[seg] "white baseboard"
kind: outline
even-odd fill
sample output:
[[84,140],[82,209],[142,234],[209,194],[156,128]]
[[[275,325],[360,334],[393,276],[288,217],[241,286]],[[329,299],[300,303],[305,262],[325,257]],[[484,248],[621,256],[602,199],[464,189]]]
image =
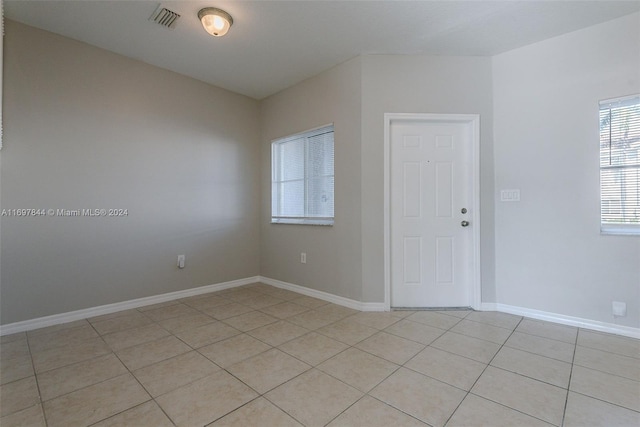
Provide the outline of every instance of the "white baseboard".
[[302,286],[262,276],[260,276],[260,282],[265,284],[299,293],[305,295],[357,310],[362,311],[385,311],[385,303],[372,303],[362,302],[321,291],[316,290]]
[[570,316],[538,310],[497,303],[481,303],[481,311],[497,311],[560,324],[620,335],[633,338],[640,339],[640,329],[621,325]]
[[[110,304],[13,323],[0,326],[0,336],[61,324],[125,310],[222,290],[259,282],[298,293],[357,310],[362,311],[385,311],[385,304],[362,302],[301,286],[262,276],[252,277],[147,297]],[[481,303],[480,311],[496,311],[572,326],[640,339],[640,329],[598,321],[498,303]]]
[[256,276],[247,278],[173,292],[110,304],[85,309],[17,322],[0,326],[0,336],[12,334],[65,323],[134,308],[141,307],[188,297],[222,290],[254,283],[260,281],[260,276]]

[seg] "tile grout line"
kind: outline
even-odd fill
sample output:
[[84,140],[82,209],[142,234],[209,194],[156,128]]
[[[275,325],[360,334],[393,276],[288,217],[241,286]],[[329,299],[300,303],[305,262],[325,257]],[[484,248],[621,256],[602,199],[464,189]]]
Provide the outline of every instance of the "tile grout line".
[[[254,389],[232,374],[225,368],[223,368],[218,365],[212,360],[205,356],[199,351],[202,347],[224,341],[234,337],[228,337],[205,345],[198,348],[195,348],[188,344],[176,335],[176,333],[170,331],[166,328],[159,324],[161,321],[173,319],[187,316],[189,315],[180,315],[171,317],[166,319],[156,320],[145,314],[140,308],[135,308],[136,311],[150,321],[149,325],[155,325],[166,331],[171,336],[175,337],[181,342],[182,342],[190,348],[188,352],[193,351],[202,356],[215,365],[239,381],[243,384],[256,392],[257,396],[253,399],[226,413],[212,422],[214,422],[236,411],[261,397],[263,397],[272,404],[290,417],[297,420],[297,419],[274,403],[266,398],[266,394],[279,387],[293,380],[298,377],[315,369],[316,370],[331,377],[353,389],[354,389],[364,394],[345,409],[330,420],[329,423],[330,423],[344,413],[351,407],[359,402],[367,396],[386,405],[390,406],[403,413],[415,419],[418,419],[411,415],[385,402],[379,400],[369,394],[373,390],[397,372],[403,367],[419,374],[427,377],[439,382],[459,389],[459,388],[448,383],[431,377],[430,376],[408,368],[405,365],[428,347],[437,348],[430,345],[447,332],[455,333],[467,337],[472,338],[491,343],[493,341],[488,341],[483,338],[479,338],[474,336],[452,331],[455,327],[465,320],[466,316],[461,318],[457,316],[451,316],[444,313],[438,313],[458,320],[455,324],[446,329],[437,337],[428,344],[421,343],[398,335],[396,335],[391,332],[385,330],[403,320],[405,320],[427,327],[433,328],[434,327],[426,323],[417,322],[407,319],[410,315],[403,318],[397,318],[396,321],[382,329],[358,322],[361,325],[376,330],[373,334],[353,344],[343,343],[340,340],[335,340],[342,343],[348,346],[344,349],[325,360],[320,362],[315,366],[304,361],[279,349],[279,347],[287,343],[312,333],[316,333],[329,339],[334,340],[336,339],[317,331],[323,328],[348,319],[358,314],[359,313],[353,313],[318,328],[307,330],[307,332],[300,336],[296,337],[274,346],[248,334],[253,330],[273,324],[272,323],[254,328],[248,331],[240,331],[236,336],[246,335],[261,342],[263,342],[271,348],[267,350],[276,349],[310,366],[310,368],[282,383],[277,385],[264,393],[261,393]],[[395,369],[372,387],[370,388],[368,392],[363,392],[355,387],[321,370],[317,367],[328,360],[345,352],[350,349],[356,349],[372,356],[390,362],[398,367]],[[377,334],[383,333],[384,332],[391,335],[411,342],[420,344],[423,348],[403,363],[399,364],[395,362],[387,360],[386,358],[373,354],[366,350],[360,349],[356,346],[366,340]],[[132,407],[119,412],[101,420],[94,422],[98,423],[102,421],[113,417],[151,401],[158,406],[160,406],[155,399],[138,379],[130,368],[125,365],[115,351],[111,349],[111,346],[106,343],[103,335],[96,330],[94,324],[87,319],[85,319],[92,329],[97,334],[96,338],[100,338],[103,344],[108,348],[110,352],[102,355],[90,357],[90,358],[52,369],[43,372],[48,372],[52,370],[58,369],[74,365],[74,364],[89,361],[112,354],[114,355],[125,368],[128,374],[132,375],[136,381],[145,391],[150,396],[150,400],[148,400]],[[534,334],[530,334],[527,332],[517,331],[517,329],[526,318],[521,316],[520,319],[507,338],[500,346],[499,348],[484,368],[482,372],[474,382],[468,391],[464,390],[466,393],[464,397],[457,406],[447,420],[448,423],[450,420],[460,407],[463,401],[467,398],[469,394],[477,395],[471,392],[471,391],[485,372],[492,362],[503,348],[512,348],[506,344],[509,338],[516,332],[537,337],[569,344],[566,341],[558,340],[540,335]],[[274,323],[282,321],[283,322],[300,327],[300,326],[288,320],[288,317],[282,318],[276,316],[272,316],[262,311],[264,309],[276,305],[284,303],[291,303],[296,304],[291,300],[283,300],[272,305],[260,308],[256,308],[246,305],[241,302],[230,299],[221,294],[217,297],[224,298],[229,304],[234,303],[248,307],[251,311],[261,313],[273,317],[277,319]],[[48,424],[44,410],[44,403],[42,400],[42,396],[40,392],[40,385],[38,379],[38,374],[35,370],[35,366],[31,349],[31,344],[27,333],[25,337],[27,344],[30,359],[34,377],[38,391],[39,397],[39,403],[45,423]],[[577,351],[577,338],[574,344],[569,381],[566,390],[563,414],[561,425],[564,423],[568,401],[568,397],[570,389],[571,379],[573,372],[574,366],[582,366],[574,364]],[[176,304],[171,304],[170,306],[181,304],[194,310],[212,319],[217,322],[220,322],[235,329],[233,326],[228,324],[222,320],[209,315],[200,309],[190,306],[189,304],[182,301],[177,301]],[[467,319],[471,322],[503,329],[508,329],[503,327],[484,322]],[[116,331],[110,332],[111,333],[125,332],[131,330],[146,326],[148,325],[144,325],[142,326],[135,326]],[[585,347],[618,356],[631,358],[631,357],[621,354],[605,351],[597,348]],[[586,395],[583,395],[591,398],[608,403],[615,406],[637,412],[631,409],[619,405]],[[504,370],[521,376],[527,378],[547,384],[550,384],[538,379],[507,370]],[[145,366],[151,366],[155,364],[167,361],[185,354],[184,352],[169,358]],[[494,403],[534,418],[539,419],[523,412],[497,402]],[[316,311],[317,307],[316,308],[301,306],[307,308],[307,310],[301,313],[295,314],[289,317],[294,317],[294,316],[312,311]],[[592,369],[595,371],[602,372],[614,376],[635,381],[632,379],[596,369]],[[115,376],[79,389],[78,390],[102,383],[118,376]],[[519,349],[515,349],[517,350],[538,356],[547,358],[549,357]],[[161,406],[160,408],[163,414],[175,425],[175,424]],[[200,378],[180,387],[184,387],[195,382],[207,377],[206,374],[204,377]],[[211,292],[213,293],[203,294],[202,297],[213,294],[217,292]],[[267,293],[262,293],[262,295],[272,296]],[[251,357],[255,357],[265,352],[262,352]],[[581,330],[583,328],[578,328],[578,336]],[[56,333],[61,331],[53,331],[49,333]],[[125,316],[125,315],[121,316],[117,316],[112,319]],[[141,344],[137,344],[129,347],[134,347]],[[450,353],[447,350],[438,350]],[[257,291],[251,291],[259,294],[261,293]],[[554,383],[549,385],[557,387]],[[243,315],[242,314],[230,317],[235,317]],[[156,309],[161,309],[166,307],[159,307]],[[464,356],[458,356],[472,360]],[[552,360],[559,360],[552,358],[548,358]],[[65,394],[73,393],[75,390]],[[494,401],[490,399],[486,399],[492,402]],[[591,369],[593,368],[585,367],[587,369]],[[323,306],[330,305],[328,304],[324,304]],[[224,306],[228,304],[220,304]],[[166,392],[168,393],[176,389]],[[58,396],[55,398],[62,397],[63,396]],[[105,321],[111,319],[104,319]],[[603,335],[608,336],[608,334],[604,334]],[[498,369],[502,368],[494,367]],[[582,395],[582,393],[576,393]],[[304,329],[308,328],[302,327]],[[494,342],[493,342],[495,344],[499,344]],[[245,360],[251,359],[249,358]]]
[[[54,370],[71,366],[77,363],[81,363],[93,360],[107,355],[110,353],[106,353],[101,355],[95,356],[76,362],[40,372],[36,372],[35,365],[33,361],[33,354],[31,351],[29,340],[29,336],[27,333],[27,342],[34,372],[34,378],[38,388],[39,402],[45,423],[48,427],[49,422],[46,414],[45,407],[40,388],[38,377],[39,374],[43,374]],[[87,324],[92,328],[97,335],[96,337],[88,338],[86,339],[100,338],[104,345],[110,348],[102,338],[102,337],[90,322],[85,319]],[[48,401],[54,400],[56,398],[64,396],[71,393],[71,391],[60,396],[47,400]],[[65,330],[52,331],[51,334],[60,332]],[[95,383],[98,384],[108,380],[108,379]],[[86,386],[79,389],[80,390],[90,386]],[[42,334],[46,336],[50,334]],[[74,327],[69,329],[75,329]],[[56,348],[54,347],[48,350]],[[79,328],[83,326],[78,326]]]
[[[93,357],[75,363],[81,363],[85,361],[89,361],[109,354],[113,354],[120,362],[125,368],[130,375],[133,375],[136,380],[147,393],[148,393],[152,400],[155,400],[150,394],[146,388],[140,383],[133,373],[129,367],[124,364],[120,358],[115,352],[104,340],[103,335],[98,332],[95,327],[91,322],[87,320],[87,322],[94,331],[97,336],[110,351],[110,353],[103,355]],[[39,404],[43,413],[43,418],[45,418],[45,423],[47,423],[46,418],[44,414],[44,408],[36,373],[34,364],[33,359],[33,355],[31,351],[30,346],[28,334],[25,334],[25,340],[27,344],[29,351],[29,358],[33,369],[34,375],[34,379],[38,388],[38,398]],[[158,321],[153,319],[148,319],[152,322],[149,324],[155,324],[162,328],[162,326],[158,324]],[[132,329],[136,329],[138,327],[131,327],[133,328],[128,328],[118,331],[114,331],[113,333],[121,332]],[[88,387],[92,385],[99,384],[109,380],[116,377],[112,377],[91,385],[87,386]],[[52,369],[52,370],[62,368],[73,365],[71,364]],[[171,331],[166,331],[171,335],[175,336]],[[195,351],[198,349],[193,349],[193,347],[189,346],[191,348]],[[83,387],[78,390],[80,390],[87,387]],[[145,317],[150,318],[142,313]],[[61,395],[56,397],[62,397]],[[51,332],[56,333],[57,331]],[[115,414],[111,416],[118,415]]]
[[[556,361],[567,363],[571,364],[572,363],[561,359],[557,359],[557,358],[544,355],[520,348],[514,347],[507,344],[508,338],[503,345],[505,347],[516,350],[524,352],[529,354],[546,358]],[[574,344],[563,341],[554,340],[550,338],[543,337],[522,332],[514,330],[514,333],[517,332],[521,334],[547,339],[561,343],[574,346],[574,348],[578,346],[574,342]]]
[[[460,388],[436,378],[434,378],[428,375],[414,370],[405,366],[412,359],[429,346],[429,344],[425,345],[425,344],[410,340],[406,338],[395,335],[393,335],[401,339],[403,339],[425,346],[420,351],[403,363],[401,364],[391,361],[375,354],[369,352],[365,350],[358,348],[357,345],[366,340],[370,338],[371,336],[363,339],[352,345],[342,342],[343,344],[351,346],[341,351],[337,354],[322,362],[319,365],[335,357],[340,354],[345,352],[351,348],[362,351],[372,356],[388,362],[398,366],[395,370],[388,375],[371,388],[368,392],[363,392],[367,396],[379,400],[369,394],[370,392],[387,379],[395,373],[402,368],[404,368],[411,371],[424,376],[440,383],[441,383],[458,389]],[[339,378],[335,377],[329,373],[323,371],[319,369],[317,369],[343,383],[350,387],[355,388],[355,387],[345,382]],[[372,336],[378,333],[385,332],[385,329],[378,329],[378,332],[374,333]],[[426,325],[419,322],[414,322],[422,325],[429,326],[431,325]],[[444,335],[449,330],[442,330]],[[455,316],[450,316],[461,320],[464,318],[459,318]],[[404,413],[406,412],[394,407],[395,409],[399,410]],[[328,336],[323,335],[331,339],[336,339]],[[393,407],[387,403],[383,402],[387,405]],[[451,328],[455,326],[456,325],[452,325]],[[460,390],[465,391],[467,390],[460,389]],[[402,318],[398,320],[403,320]],[[463,355],[459,357],[464,357]],[[468,360],[473,360],[472,358]],[[393,326],[389,325],[388,327]],[[390,335],[394,334],[389,333]],[[436,340],[434,339],[432,342]]]
[[[80,363],[91,360],[96,359],[100,357],[103,357],[109,354],[113,354],[120,362],[125,368],[126,369],[128,374],[132,375],[135,379],[147,393],[150,397],[150,400],[148,400],[142,403],[131,408],[124,409],[124,410],[105,418],[106,419],[116,416],[133,408],[141,405],[150,401],[154,401],[154,403],[160,407],[163,412],[171,421],[173,424],[173,421],[164,410],[161,406],[157,404],[156,399],[156,398],[151,395],[151,394],[138,379],[135,375],[133,371],[125,364],[124,363],[116,353],[114,350],[112,350],[108,344],[104,343],[110,350],[110,353],[94,357],[81,361],[75,363]],[[311,367],[303,372],[288,380],[283,383],[276,386],[269,390],[265,393],[261,393],[254,389],[239,378],[238,378],[230,372],[225,368],[223,368],[218,365],[215,366],[217,366],[222,370],[226,371],[227,373],[235,378],[257,393],[259,395],[254,399],[252,399],[252,401],[258,398],[259,397],[264,397],[264,394],[288,382],[309,371],[313,369],[317,369],[318,368],[311,365],[308,366],[312,366]],[[109,378],[81,388],[70,392],[65,394],[69,394],[75,392],[75,391],[90,387],[94,385],[103,383],[119,376],[122,376],[127,374],[123,374],[115,377]],[[171,332],[167,331],[170,335],[174,336],[179,340],[192,349],[191,351],[194,351],[201,355],[197,348],[194,348],[188,344]],[[177,355],[176,355],[166,359],[156,362],[157,363],[161,363],[167,361],[185,354],[186,353],[182,353]],[[148,325],[143,325],[145,326],[140,326],[134,327],[112,332],[113,333],[123,332],[141,327],[144,327]],[[245,335],[252,336],[247,333],[249,332],[256,329],[261,328],[259,327],[258,327],[245,332],[241,331],[240,330],[238,335],[247,334]],[[183,385],[180,387],[184,387],[194,383],[195,382],[200,380],[203,378],[199,378],[199,379],[193,381],[189,383]],[[98,335],[99,338],[104,342],[103,335],[98,332],[97,330],[95,331]],[[162,326],[158,324],[159,321],[151,319],[153,325],[154,324],[155,324],[162,328]],[[338,353],[339,354],[351,348],[355,348],[354,346],[351,346]],[[351,316],[351,315],[345,317],[334,322],[332,323],[335,323],[345,319]],[[276,349],[278,348],[271,345],[272,344],[264,343],[271,347],[271,349]],[[346,385],[352,388],[354,387],[336,378],[338,381],[342,382]],[[227,413],[220,417],[221,418],[225,416],[239,408],[237,408]],[[71,365],[67,365],[60,367],[61,368],[62,368],[73,365],[72,363]],[[94,330],[95,330],[95,329],[91,323],[92,322],[88,322]],[[315,331],[313,331],[309,330],[305,335],[310,333]],[[287,415],[291,416],[289,413],[283,410]],[[96,421],[96,423],[103,421],[105,419]],[[162,393],[164,395],[174,390],[171,390],[166,393]],[[260,310],[254,309],[252,310],[254,311],[258,311]],[[56,398],[64,396],[64,395],[60,396],[56,396]],[[137,346],[135,345],[134,346],[126,347],[128,348]],[[207,358],[206,357],[206,356],[202,356],[204,357],[208,360],[211,360]],[[216,342],[218,342],[224,341],[224,339],[222,340]],[[215,364],[215,362],[211,361],[211,363]],[[59,369],[59,368],[55,368],[51,370]],[[160,339],[165,338],[167,337],[161,337],[163,338],[158,338]],[[262,352],[258,354],[263,354],[264,352]],[[153,364],[149,365],[146,366],[152,366]],[[146,344],[144,343],[142,344],[138,344],[141,345]],[[138,369],[141,369],[145,367],[142,367]],[[253,337],[251,338],[258,339],[254,337]],[[277,349],[281,352],[282,350]],[[334,357],[338,354],[335,355],[331,357]],[[255,355],[254,357],[258,356],[259,355]],[[328,338],[333,339],[333,338],[328,337]],[[104,334],[104,335],[108,335],[109,334]],[[158,341],[156,340],[151,340],[154,341]],[[306,364],[306,362],[302,361],[303,362]],[[323,372],[318,369],[319,371],[325,373]],[[335,377],[332,376],[332,378],[335,378]],[[181,316],[177,316],[175,317],[179,317]],[[166,320],[168,319],[164,319],[162,320]],[[270,350],[266,350],[264,351],[268,351]],[[282,411],[282,408],[278,408],[281,409]],[[287,341],[288,342],[292,340]],[[251,358],[246,359],[247,360]],[[264,325],[267,326],[269,325]],[[231,338],[233,337],[228,337]],[[207,376],[203,377],[204,378]],[[247,404],[249,403],[248,401]],[[212,421],[213,422],[216,420]]]
[[[125,368],[130,376],[134,378],[135,380],[149,396],[151,400],[155,402],[155,398],[154,397],[140,381],[136,376],[134,373],[115,352],[116,351],[112,351],[115,356]],[[121,413],[131,409],[131,407],[120,412]],[[146,401],[142,403],[145,403],[149,401]],[[175,357],[179,356],[178,354],[177,356],[173,356]],[[170,359],[166,359],[164,360],[168,360]],[[143,368],[138,368],[141,369]],[[140,405],[135,405],[138,406]]]
[[[104,419],[96,421],[96,424],[105,420],[116,416],[148,402],[153,402],[162,412],[173,425],[176,426],[174,421],[164,409],[156,400],[156,399],[146,387],[141,382],[134,373],[122,360],[116,353],[116,352],[112,350],[112,354],[116,357],[125,368],[130,376],[134,378],[135,380],[148,395],[150,399],[137,405],[125,409]],[[179,357],[190,352],[185,352],[173,356],[139,368],[137,369],[142,369],[149,366]],[[194,351],[197,351],[168,330],[171,337],[172,335],[181,342],[182,342]],[[162,328],[162,326],[156,321],[152,319],[153,323]],[[193,383],[198,380],[195,380],[182,386],[183,387]],[[166,338],[165,336],[156,340],[152,340],[151,342]],[[139,345],[146,344],[144,343]],[[207,376],[200,378],[201,379]]]
[[[48,424],[47,417],[45,412],[44,403],[42,399],[42,395],[39,382],[37,372],[36,374],[35,364],[33,358],[33,354],[31,350],[31,344],[29,341],[29,337],[27,333],[25,337],[26,339],[27,346],[29,353],[29,357],[31,361],[31,365],[33,370],[34,381],[35,381],[38,393],[38,404],[40,408],[46,427]],[[29,408],[24,408],[27,409]]]
[[[270,392],[283,385],[290,382],[304,374],[311,371],[316,368],[314,366],[308,365],[312,367],[298,374],[284,382],[275,386],[263,393],[261,393],[230,372],[225,368],[223,368],[227,373],[248,387],[253,391],[259,395],[250,401],[257,400],[255,399],[263,398],[292,418],[297,421],[304,425],[303,423],[296,418],[291,414],[270,400],[266,395]],[[247,402],[247,403],[226,413],[217,419],[216,421],[234,412],[241,407],[251,402]],[[259,354],[263,354],[263,352]]]
[[[496,356],[501,350],[504,345],[503,343],[493,356],[488,362],[480,374],[466,392],[465,396],[456,407],[444,424],[446,425],[451,419],[463,403],[471,393],[471,391],[490,365],[493,360]],[[518,325],[522,322],[522,317],[517,325],[516,325],[507,339],[514,333]],[[506,339],[505,342],[506,344]]]
[[[476,380],[460,403],[453,412],[445,424],[446,425],[457,411],[464,401],[470,394],[477,397],[494,403],[513,411],[520,413],[524,415],[541,421],[545,423],[553,424],[549,422],[541,419],[537,417],[506,405],[483,396],[480,396],[472,392],[473,388],[485,372],[488,367],[491,366],[497,369],[502,369],[491,365],[491,363],[502,349],[505,345],[510,336],[514,334],[517,328],[524,319],[524,317],[520,316],[521,318],[516,325],[509,336],[496,352]],[[536,379],[532,378],[513,372],[512,373],[517,375],[537,381]],[[511,372],[511,371],[504,370],[507,372]],[[564,412],[563,415],[564,418]]]
[[[444,423],[444,425],[448,424],[451,419],[458,410],[462,404],[467,398],[471,392],[471,391],[477,382],[484,373],[490,364],[493,359],[498,353],[501,350],[502,346],[501,345],[492,358],[486,365],[480,374],[469,388],[469,389],[453,411],[452,412]],[[454,332],[449,330],[448,332]],[[509,336],[511,336],[512,332]],[[515,327],[514,330],[515,332]]]
[[[426,425],[430,426],[432,425],[408,413],[403,410],[378,399],[376,397],[368,394],[381,384],[398,371],[403,368],[424,376],[433,380],[452,387],[459,388],[440,380],[432,377],[428,375],[413,370],[413,369],[406,367],[406,363],[407,364],[428,347],[430,346],[430,344],[449,331],[465,318],[459,318],[456,316],[448,316],[458,319],[458,321],[448,329],[443,331],[438,337],[431,341],[431,343],[425,345],[421,343],[419,344],[424,345],[424,348],[404,362],[405,363],[399,365],[399,367],[369,390],[365,395],[377,400],[384,404],[389,406],[425,424]],[[449,419],[457,409],[464,399],[463,398],[451,415],[445,422],[443,425],[446,425]],[[404,321],[407,318],[403,318]],[[420,323],[419,321],[414,323]],[[406,317],[410,317],[410,315]]]
[[[262,342],[272,347],[272,349],[276,349],[312,367],[299,374],[276,386],[264,393],[259,396],[264,398],[279,409],[294,419],[302,424],[302,422],[296,418],[291,414],[284,409],[277,405],[276,403],[269,400],[266,394],[285,384],[306,373],[315,369],[321,373],[326,375],[361,393],[364,394],[352,404],[348,407],[339,413],[326,424],[325,425],[329,424],[352,406],[361,400],[366,396],[373,397],[368,393],[389,377],[399,370],[402,366],[389,361],[389,362],[394,364],[398,367],[387,376],[381,380],[369,390],[369,392],[364,392],[345,382],[341,379],[334,376],[329,373],[325,372],[318,368],[318,366],[335,357],[349,350],[350,349],[354,349],[362,351],[375,357],[380,357],[359,349],[354,346],[370,337],[366,337],[359,341],[353,345],[337,340],[336,341],[348,346],[342,350],[323,361],[314,366],[301,359],[300,359],[293,355],[290,355],[277,347],[280,347],[278,346],[275,347],[270,345],[270,344],[260,340]],[[317,330],[338,322],[339,322],[348,318],[354,316],[359,313],[354,313],[327,325],[321,327],[314,330],[310,330],[302,336],[312,333],[316,333],[329,339],[335,340],[336,339],[325,335]],[[297,337],[279,345],[282,345],[301,337]],[[263,351],[257,355],[252,356],[252,357],[244,360],[248,360],[252,358],[264,353]],[[376,334],[382,331],[376,328],[372,328],[377,330]],[[248,332],[243,333],[253,337]],[[244,382],[240,379],[234,376],[236,378],[244,384]],[[258,391],[252,388],[253,391]],[[252,337],[254,338],[259,340],[258,338]],[[381,358],[383,360],[387,360],[382,358]],[[248,384],[245,384],[250,387],[251,388]],[[234,412],[235,410],[230,412]],[[223,415],[226,416],[227,414]]]
[[[106,346],[111,349],[110,350],[111,354],[115,354],[113,355],[120,361],[127,371],[133,375],[133,373],[121,360],[118,355],[114,353],[116,352],[109,347],[104,341],[103,335],[99,333],[91,322],[87,321],[91,328],[95,331],[97,335]],[[33,368],[33,357],[30,348],[29,349],[29,354],[32,366]],[[39,385],[38,384],[39,400],[39,401],[42,406],[43,400],[42,402],[41,394],[39,389]],[[85,360],[87,361],[92,360],[97,358],[105,356],[106,355],[99,355],[101,356],[97,356],[87,359]],[[121,332],[131,329],[135,329],[136,327],[132,328],[124,329],[121,331],[114,331],[114,333]],[[34,378],[37,384],[37,375],[34,368]],[[27,341],[27,345],[29,346],[28,335],[25,335],[25,340]],[[72,363],[71,365],[67,365],[52,369],[52,370],[60,368],[64,368],[64,367],[73,365]],[[154,324],[158,324],[158,323],[155,319],[150,319],[153,323]],[[172,332],[168,331],[166,331],[170,334],[175,336]],[[75,363],[80,363],[84,362],[84,360],[82,361],[81,361]],[[108,380],[108,379],[103,381],[97,382],[99,383],[103,382]],[[54,333],[58,331],[56,331],[51,332]],[[161,327],[163,326],[157,325]],[[56,397],[60,397],[62,396],[58,396]],[[144,316],[147,317],[149,316]],[[173,356],[176,357],[178,356]],[[137,376],[136,379],[137,381]]]
[[[316,368],[317,367],[310,364],[294,356],[287,353],[280,349],[262,341],[248,334],[251,330],[244,332],[242,330],[240,335],[245,334],[271,347],[270,349],[266,350],[236,363],[240,363],[246,361],[263,354],[268,351],[275,349],[308,365],[310,368],[281,383],[262,393],[252,387],[241,379],[236,376],[226,368],[219,367],[226,372],[231,376],[249,388],[257,394],[255,398],[248,402],[224,414],[223,415],[207,424],[205,425],[211,424],[224,417],[236,411],[242,407],[247,405],[252,402],[260,398],[263,398],[270,403],[287,415],[304,426],[304,424],[287,411],[279,406],[274,402],[269,399],[266,395],[270,392],[283,385],[290,382],[299,377],[315,369],[323,373],[325,373]],[[309,330],[306,335],[310,333],[316,331]],[[350,387],[355,389],[354,387],[347,384]],[[260,311],[258,310],[254,309],[254,311]],[[260,327],[252,329],[258,329]],[[339,353],[347,350],[347,349],[344,350]],[[203,355],[205,358],[207,357]],[[216,363],[212,361],[212,363]]]
[[[640,384],[640,379],[636,379],[614,373],[596,368],[573,362],[572,364],[581,368],[590,370],[602,373],[613,376],[619,378],[635,382]],[[626,357],[630,359],[637,360],[637,363],[640,364],[640,359],[630,357],[609,352],[603,352],[610,354],[621,357]],[[587,347],[576,345],[576,352],[578,347],[587,348]],[[589,348],[588,349],[601,351],[601,350]]]
[[583,393],[571,390],[570,389],[571,393],[572,393],[580,395],[590,399],[596,400],[603,403],[614,406],[618,408],[636,413],[640,415],[640,411],[635,410],[615,403],[604,400],[600,398],[591,396]]
[[401,409],[391,405],[379,399],[374,396],[372,396],[369,394],[364,395],[367,396],[385,405],[389,406],[394,409],[416,420],[421,423],[425,424],[427,426],[431,427],[432,425],[412,415]]
[[[96,356],[74,363],[49,370],[43,372],[48,372],[57,369],[71,366],[77,363],[81,363],[89,361],[112,354],[113,354],[127,371],[126,374],[117,375],[72,391],[60,396],[50,399],[51,400],[65,396],[74,392],[88,388],[95,385],[104,383],[105,382],[121,376],[128,375],[132,376],[135,380],[143,389],[148,394],[150,399],[137,405],[125,409],[115,414],[113,414],[106,418],[96,421],[95,424],[118,415],[131,409],[148,402],[153,401],[162,411],[175,426],[175,423],[155,400],[155,399],[142,383],[138,379],[133,372],[122,360],[115,351],[104,340],[103,335],[107,335],[110,333],[103,334],[99,333],[95,328],[92,322],[87,319],[87,322],[98,335],[96,338],[100,338],[107,348],[109,348],[110,352],[102,355]],[[124,332],[154,324],[166,330],[155,320],[141,312],[141,314],[152,322],[147,325],[133,327],[111,332],[112,333]],[[182,355],[186,353],[180,353],[169,358],[156,362],[157,363],[163,362]],[[166,331],[172,336],[183,342],[182,340],[169,331]],[[44,403],[41,398],[40,398],[43,409],[44,414]],[[155,340],[151,340],[151,342],[168,337],[162,337]],[[125,348],[129,348],[137,346],[136,345]],[[186,346],[192,347],[185,343]],[[125,316],[117,316],[121,318]],[[137,344],[142,345],[147,343]],[[134,310],[138,311],[140,310],[136,309]],[[46,422],[46,415],[45,418],[45,423]]]
[[[576,350],[574,353],[574,360],[571,371],[570,380],[573,374],[573,369],[575,365],[581,368],[598,372],[638,383],[639,388],[640,386],[640,381],[608,372],[593,368],[577,364],[575,364],[575,354],[580,347],[603,352],[603,353],[607,353],[612,355],[624,357],[636,360],[640,360],[635,358],[617,353],[609,352],[599,349],[591,347],[588,347],[577,344],[578,338],[576,341]],[[635,412],[640,414],[640,411],[637,411],[628,407],[593,396],[576,391],[570,390],[570,381],[569,383],[568,392],[570,392],[611,405],[634,412]],[[585,328],[579,328],[578,336]],[[609,336],[609,335],[605,333],[600,335]],[[585,331],[590,333],[593,331],[587,330]]]
[[[623,357],[633,359],[640,363],[640,355],[639,353],[639,357],[631,356],[611,351],[602,350],[601,348],[592,347],[585,345],[580,344],[576,344],[576,345],[587,349],[599,351],[601,352]],[[581,328],[579,329],[583,330],[585,329]],[[586,331],[589,332],[593,332],[591,331]]]
[[564,426],[566,415],[566,409],[567,411],[569,393],[571,388],[571,382],[573,374],[575,363],[575,358],[577,350],[578,344],[578,340],[581,329],[579,327],[576,336],[576,343],[574,347],[574,351],[572,357],[571,366],[568,383],[567,384],[567,392],[565,396],[565,401],[561,423],[561,426]]

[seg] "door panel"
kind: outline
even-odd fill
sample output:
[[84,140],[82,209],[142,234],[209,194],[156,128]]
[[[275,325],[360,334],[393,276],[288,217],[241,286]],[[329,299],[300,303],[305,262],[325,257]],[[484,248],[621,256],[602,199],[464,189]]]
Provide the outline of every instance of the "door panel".
[[[470,227],[462,227],[461,222],[471,218],[472,198],[471,138],[470,123],[408,120],[390,122],[390,184],[391,294],[391,306],[396,307],[435,307],[470,306],[473,245],[473,234]],[[468,213],[462,213],[462,208],[466,208]]]
[[453,179],[452,174],[453,168],[451,162],[438,162],[436,165],[435,177],[436,207],[436,216],[444,218],[452,218],[453,208],[452,204],[453,200]]
[[421,269],[422,265],[421,261],[422,257],[422,239],[418,237],[404,237],[404,284],[420,285],[422,281]]
[[436,284],[452,284],[454,281],[454,239],[451,237],[436,237]]
[[419,162],[405,162],[403,165],[404,170],[403,179],[403,184],[404,198],[403,202],[404,210],[404,217],[412,217],[419,218],[421,215],[421,166]]

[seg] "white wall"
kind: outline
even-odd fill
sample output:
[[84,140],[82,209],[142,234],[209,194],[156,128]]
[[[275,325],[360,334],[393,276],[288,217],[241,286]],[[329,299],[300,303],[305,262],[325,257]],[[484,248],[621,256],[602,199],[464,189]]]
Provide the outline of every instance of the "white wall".
[[[356,58],[261,101],[262,137],[261,141],[262,163],[261,265],[261,275],[283,281],[361,301],[360,201],[361,197],[360,166],[360,112],[361,94],[360,79],[361,59]],[[271,141],[276,139],[330,123],[334,123],[335,177],[335,223],[332,227],[283,224],[270,224],[271,204]],[[300,264],[300,252],[307,252],[307,264]]]
[[[599,184],[598,101],[640,92],[640,14],[635,14],[493,57],[494,114],[496,190],[520,188],[522,201],[518,203],[496,203],[496,273],[497,299],[499,303],[634,327],[640,327],[640,237],[605,236],[599,233]],[[616,319],[611,315],[612,300],[627,302],[628,317]]]
[[[255,100],[225,91],[192,79],[12,21],[7,21],[4,52],[4,146],[1,153],[1,209],[31,208],[128,208],[129,216],[121,218],[2,217],[2,277],[1,300],[2,324],[137,298],[259,275],[259,104]],[[176,264],[177,254],[187,254],[186,268],[178,271]]]
[[484,57],[405,56],[376,55],[363,57],[362,103],[362,250],[363,300],[367,302],[382,302],[384,298],[384,246],[383,242],[384,224],[383,208],[384,124],[384,113],[445,113],[480,114],[481,124],[480,158],[481,164],[481,243],[482,301],[495,302],[494,282],[493,201],[493,160],[491,59]]

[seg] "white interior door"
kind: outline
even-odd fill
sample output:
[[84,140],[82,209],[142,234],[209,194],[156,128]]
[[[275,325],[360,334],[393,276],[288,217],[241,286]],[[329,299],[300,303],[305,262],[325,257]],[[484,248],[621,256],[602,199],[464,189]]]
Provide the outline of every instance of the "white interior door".
[[390,160],[390,205],[391,307],[467,307],[472,305],[474,265],[474,209],[473,190],[474,186],[473,145],[475,136],[473,123],[432,119],[419,120],[391,120],[389,126]]

